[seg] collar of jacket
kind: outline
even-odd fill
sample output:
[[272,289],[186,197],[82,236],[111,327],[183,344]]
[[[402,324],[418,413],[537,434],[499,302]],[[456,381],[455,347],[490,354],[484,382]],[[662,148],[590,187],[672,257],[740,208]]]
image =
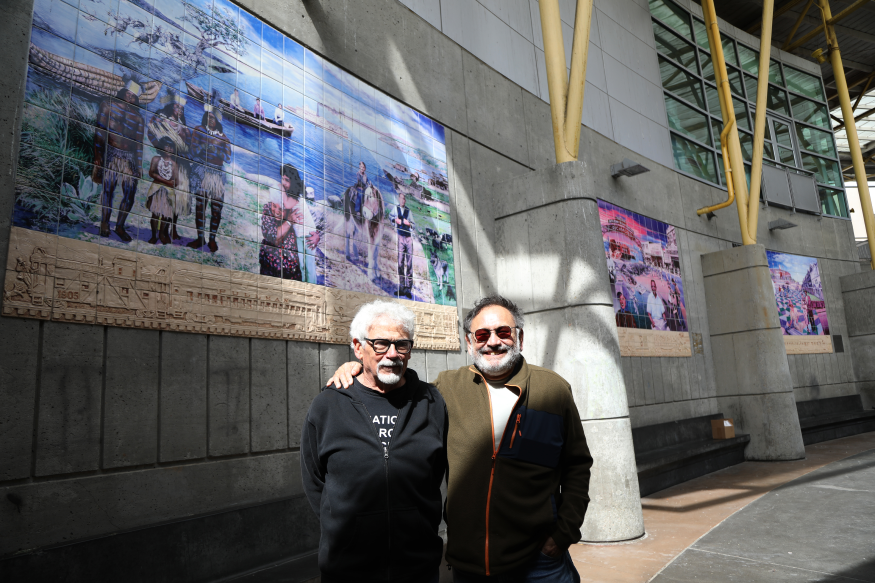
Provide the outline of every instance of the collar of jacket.
[[[505,386],[514,386],[520,390],[521,400],[527,391],[530,378],[531,370],[523,356],[521,355],[515,369],[515,371],[509,379],[505,382]],[[472,377],[473,382],[486,385],[486,380],[482,373],[474,366],[470,364],[469,369],[473,374]]]

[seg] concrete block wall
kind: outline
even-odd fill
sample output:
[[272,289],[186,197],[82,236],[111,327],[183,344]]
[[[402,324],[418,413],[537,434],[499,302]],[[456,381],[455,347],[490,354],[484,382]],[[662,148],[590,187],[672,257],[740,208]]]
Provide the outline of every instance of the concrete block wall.
[[845,276],[841,280],[841,286],[848,322],[848,334],[851,344],[846,349],[852,354],[857,385],[857,392],[861,395],[865,409],[875,409],[875,310],[871,307],[875,301],[875,271],[870,270]]
[[[0,555],[301,495],[297,456],[301,420],[316,390],[337,366],[351,357],[347,346],[140,331],[1,318],[0,335],[0,525]],[[241,5],[333,62],[446,125],[459,315],[482,295],[496,290],[497,197],[491,185],[554,163],[549,106],[540,95],[516,83],[396,0],[336,0],[328,1],[242,0]],[[580,155],[602,199],[677,226],[691,331],[703,334],[704,352],[689,358],[622,358],[632,425],[638,426],[717,412],[714,360],[708,338],[700,256],[741,241],[733,208],[710,221],[695,214],[696,208],[722,200],[726,193],[671,170],[667,135],[651,158],[635,149],[650,133],[648,122],[630,122],[636,137],[619,139],[612,129],[614,110],[608,107],[585,115]],[[32,0],[0,2],[0,36],[5,74],[0,81],[0,257],[7,253]],[[793,216],[800,227],[759,238],[766,248],[822,257],[833,333],[844,333],[837,277],[856,269],[850,221]],[[841,355],[798,357],[792,367],[796,389],[843,392],[851,389]],[[465,353],[424,352],[417,355],[412,366],[427,378],[468,362]],[[597,2],[596,28],[609,18],[625,30],[641,28],[634,11],[614,8],[614,2]],[[652,172],[635,178],[612,180],[609,167],[626,156],[640,160]],[[518,26],[520,14],[498,2],[491,8]],[[790,213],[770,208],[762,212],[761,225]],[[599,92],[588,82],[586,107],[599,102]],[[646,61],[649,39],[628,57]],[[549,270],[549,248],[531,256]],[[18,507],[7,500],[7,493],[19,494],[24,503]],[[540,26],[532,24],[533,47]],[[565,5],[563,21],[573,22]]]

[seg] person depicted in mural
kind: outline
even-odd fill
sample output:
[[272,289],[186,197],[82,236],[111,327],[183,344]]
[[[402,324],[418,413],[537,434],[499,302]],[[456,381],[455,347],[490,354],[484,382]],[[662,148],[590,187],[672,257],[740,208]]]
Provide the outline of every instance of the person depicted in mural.
[[399,288],[399,296],[404,296],[412,299],[412,288],[413,284],[412,273],[413,240],[411,230],[410,211],[406,206],[406,195],[402,192],[399,196],[399,203],[395,210],[393,219],[396,227],[397,236]]
[[229,100],[229,103],[232,108],[237,111],[244,111],[244,108],[242,106],[240,97],[239,93],[239,89],[235,89]]
[[282,126],[284,121],[284,113],[282,103],[278,103],[274,115],[274,121],[276,125]]
[[[188,243],[188,247],[198,249],[204,246],[205,204],[210,200],[210,218],[208,250],[214,253],[218,250],[216,235],[221,222],[222,211],[224,206],[225,182],[224,164],[230,161],[232,152],[228,138],[224,135],[219,113],[213,105],[205,104],[205,111],[200,125],[195,128],[192,140],[192,153],[200,163],[195,166],[190,179],[191,189],[196,199],[196,226],[198,233],[197,239]],[[219,101],[214,98],[214,103]]]
[[138,83],[129,79],[118,92],[115,99],[107,99],[99,104],[94,143],[94,159],[95,173],[103,169],[101,204],[102,208],[100,230],[100,236],[109,238],[113,201],[116,187],[120,182],[123,195],[119,207],[114,231],[122,241],[129,242],[133,239],[125,229],[126,220],[134,202],[140,170],[144,129],[144,120],[138,109],[141,89]]
[[149,174],[153,181],[148,193],[146,208],[152,212],[150,223],[152,235],[148,242],[155,245],[159,239],[163,245],[170,244],[172,240],[169,233],[169,229],[173,216],[177,191],[179,172],[179,166],[175,158],[176,146],[174,141],[169,136],[160,139],[156,145],[160,153],[152,158],[150,165]]
[[652,329],[664,331],[667,330],[667,324],[665,318],[665,307],[661,299],[657,293],[657,283],[652,278],[651,283],[651,288],[652,294],[648,298],[646,311],[650,319]]
[[372,186],[366,171],[366,165],[364,161],[359,161],[359,170],[356,178],[356,182],[353,186],[355,192],[353,198],[353,212],[357,215],[361,215],[364,196],[365,191]]
[[170,234],[173,241],[181,238],[177,231],[177,223],[180,216],[189,216],[191,212],[191,199],[189,178],[191,170],[191,166],[189,161],[191,138],[191,130],[187,127],[184,108],[187,102],[185,97],[169,89],[167,95],[160,101],[166,105],[154,115],[147,126],[147,135],[153,146],[160,149],[159,142],[168,139],[174,144],[175,163],[177,167],[177,177],[173,201],[171,220],[172,231]]
[[[261,223],[263,238],[259,251],[260,274],[269,276],[306,282],[302,269],[302,265],[306,266],[303,244],[296,232],[296,224],[302,232],[305,221],[305,215],[308,211],[303,200],[304,184],[297,169],[288,163],[282,167],[281,183],[283,200],[281,206],[273,201],[263,205]],[[316,248],[321,238],[319,231],[311,231],[306,238],[306,246],[311,250]]]
[[256,98],[255,104],[254,106],[253,113],[256,119],[265,120],[265,112],[261,102],[260,98]]
[[625,296],[622,291],[618,291],[616,295],[620,309],[615,313],[616,323],[618,327],[633,328],[638,328],[634,315],[628,310]]

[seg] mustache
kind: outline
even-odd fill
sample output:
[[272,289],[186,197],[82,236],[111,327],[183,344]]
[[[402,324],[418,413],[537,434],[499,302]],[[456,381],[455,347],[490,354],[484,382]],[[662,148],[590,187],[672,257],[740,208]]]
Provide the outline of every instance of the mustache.
[[478,353],[486,355],[489,351],[496,353],[501,354],[509,352],[514,346],[509,346],[503,343],[501,346],[493,348],[488,346],[484,346],[477,351]]
[[384,358],[378,363],[378,367],[395,368],[402,367],[403,363],[401,359]]

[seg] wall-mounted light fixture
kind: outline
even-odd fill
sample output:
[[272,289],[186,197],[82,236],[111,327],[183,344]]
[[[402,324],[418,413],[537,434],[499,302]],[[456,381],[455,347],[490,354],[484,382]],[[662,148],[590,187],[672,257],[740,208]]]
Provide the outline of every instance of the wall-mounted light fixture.
[[631,177],[649,171],[649,169],[638,163],[625,157],[622,162],[611,166],[611,171],[612,177],[616,179],[621,176]]
[[791,222],[784,219],[776,219],[768,223],[768,227],[769,231],[789,229],[798,226],[797,224]]

